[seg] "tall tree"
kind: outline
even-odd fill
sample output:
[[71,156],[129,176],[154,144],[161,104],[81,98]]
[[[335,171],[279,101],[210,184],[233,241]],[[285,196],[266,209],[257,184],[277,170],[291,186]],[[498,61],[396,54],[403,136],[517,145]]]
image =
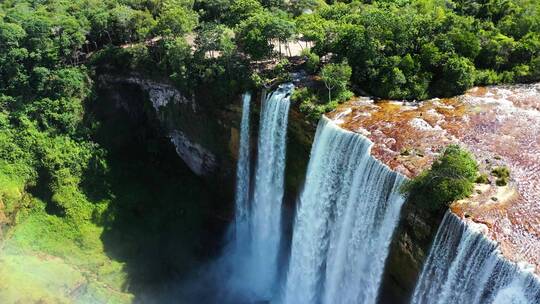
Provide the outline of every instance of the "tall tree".
[[332,91],[334,90],[340,93],[346,89],[351,77],[352,71],[351,67],[345,62],[337,64],[331,63],[326,65],[321,69],[320,76],[324,83],[328,91],[328,97],[329,103],[332,99]]

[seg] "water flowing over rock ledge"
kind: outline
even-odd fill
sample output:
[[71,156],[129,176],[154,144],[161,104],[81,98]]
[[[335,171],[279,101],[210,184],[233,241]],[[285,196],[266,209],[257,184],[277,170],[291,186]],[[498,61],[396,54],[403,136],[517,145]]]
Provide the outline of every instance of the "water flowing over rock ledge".
[[339,127],[326,117],[321,117],[312,148],[303,191],[299,197],[291,248],[291,254],[282,303],[292,304],[307,303],[376,303],[380,284],[393,233],[398,221],[400,212],[404,199],[398,192],[404,177],[370,155],[370,150],[374,143],[364,136]]
[[373,142],[372,155],[393,169],[409,177],[415,176],[428,167],[449,143],[458,143],[464,145],[474,153],[480,165],[480,171],[488,173],[495,166],[508,166],[511,172],[511,181],[508,187],[487,186],[468,199],[454,204],[451,209],[456,215],[487,226],[486,235],[499,244],[503,255],[513,261],[534,265],[536,272],[540,273],[540,92],[540,84],[501,86],[472,89],[464,95],[448,99],[435,99],[417,103],[389,101],[375,102],[367,98],[361,98],[342,105],[327,116],[344,129],[363,134]]
[[466,220],[464,221],[451,212],[447,212],[440,226],[412,298],[411,304],[454,303],[469,303],[473,304],[488,303],[500,304],[513,303],[537,303],[540,299],[540,281],[529,271],[501,256],[500,250],[496,243],[486,238],[483,232],[488,227]]

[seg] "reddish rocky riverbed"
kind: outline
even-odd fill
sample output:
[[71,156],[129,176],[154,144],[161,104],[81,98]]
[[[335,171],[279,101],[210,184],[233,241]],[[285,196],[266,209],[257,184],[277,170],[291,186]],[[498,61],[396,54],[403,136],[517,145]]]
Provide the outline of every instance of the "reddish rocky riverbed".
[[532,264],[540,274],[540,84],[527,85],[503,86],[472,89],[463,96],[447,99],[435,99],[419,103],[388,101],[375,102],[366,98],[357,99],[342,105],[327,116],[344,128],[365,135],[374,142],[372,154],[387,165],[411,178],[428,167],[444,148],[451,143],[459,143],[474,153],[483,172],[489,174],[494,167],[507,166],[511,173],[511,184],[506,187],[495,186],[495,177],[491,177],[491,186],[477,186],[477,192],[469,199],[453,204],[452,209],[456,214],[487,226],[489,237],[498,242],[504,255],[514,261]]

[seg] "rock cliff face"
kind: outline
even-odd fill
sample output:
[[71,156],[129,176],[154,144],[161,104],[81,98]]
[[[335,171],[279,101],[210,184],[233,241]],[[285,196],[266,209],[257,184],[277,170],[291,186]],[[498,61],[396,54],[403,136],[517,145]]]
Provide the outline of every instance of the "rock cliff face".
[[407,303],[414,289],[418,277],[422,269],[424,260],[428,257],[430,246],[437,231],[439,224],[442,220],[443,214],[429,213],[419,209],[415,205],[408,202],[402,207],[400,222],[394,234],[388,257],[380,295],[381,303]]
[[[125,110],[136,119],[141,115],[147,115],[156,118],[164,136],[168,137],[175,147],[178,154],[193,172],[205,179],[223,195],[226,214],[219,215],[227,219],[231,218],[229,213],[232,209],[235,170],[239,141],[239,129],[242,109],[240,96],[227,100],[213,101],[203,92],[190,96],[185,95],[165,80],[149,80],[140,75],[120,75],[104,74],[98,77],[98,94],[111,100],[116,106]],[[293,108],[290,114],[290,120],[287,141],[286,198],[290,207],[303,181],[315,128],[308,122]],[[252,100],[252,120],[251,148],[256,150],[260,105],[262,92],[254,92]],[[255,151],[250,155],[256,155]]]
[[[224,130],[227,126],[210,118],[208,112],[198,104],[193,96],[185,96],[177,89],[169,83],[152,81],[135,75],[125,77],[106,75],[102,75],[99,80],[99,86],[102,93],[112,98],[118,106],[123,108],[129,112],[134,108],[132,103],[138,103],[143,106],[147,115],[153,115],[157,117],[165,134],[175,146],[178,154],[196,175],[206,177],[211,176],[230,162],[228,158],[230,153],[224,153],[222,147],[227,147],[226,143],[222,146],[218,143],[228,141],[227,134]],[[231,169],[227,165],[225,170]]]

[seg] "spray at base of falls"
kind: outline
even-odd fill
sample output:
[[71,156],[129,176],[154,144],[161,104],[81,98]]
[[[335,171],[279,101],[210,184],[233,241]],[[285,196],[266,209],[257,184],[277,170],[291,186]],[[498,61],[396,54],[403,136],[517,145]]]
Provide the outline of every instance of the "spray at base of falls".
[[433,246],[427,259],[413,296],[412,304],[444,304],[463,303],[478,304],[482,303],[507,304],[533,304],[540,303],[540,283],[537,277],[505,259],[495,243],[489,240],[475,227],[465,223],[449,211],[445,216],[437,233]]
[[399,188],[405,178],[370,156],[372,143],[362,135],[341,129],[323,115],[318,127],[311,153],[304,189],[299,199],[294,229],[288,274],[282,302],[287,304],[338,303],[375,303],[392,235],[397,224],[404,199],[399,193]]
[[294,86],[290,84],[284,84],[268,96],[262,96],[262,103],[259,132],[257,161],[254,178],[254,190],[250,190],[249,123],[249,94],[244,95],[239,155],[237,167],[236,206],[235,222],[229,232],[230,243],[225,249],[223,256],[216,266],[226,269],[217,271],[227,277],[225,284],[230,294],[226,296],[235,299],[230,302],[241,301],[249,302],[271,299],[274,294],[278,267],[278,256],[280,251],[282,230],[281,223],[282,202],[284,193],[284,185],[286,150],[286,139],[290,98]]

